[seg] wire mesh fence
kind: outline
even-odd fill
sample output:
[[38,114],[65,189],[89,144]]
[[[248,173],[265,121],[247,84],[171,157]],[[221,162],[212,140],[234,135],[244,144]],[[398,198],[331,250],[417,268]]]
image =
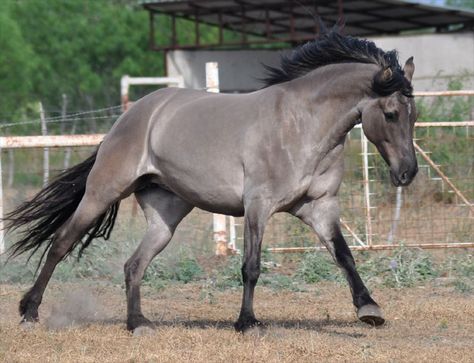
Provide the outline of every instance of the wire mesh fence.
[[[394,188],[390,181],[389,170],[374,146],[369,143],[364,150],[364,137],[359,129],[352,130],[345,145],[345,175],[339,194],[343,232],[350,245],[356,248],[366,248],[383,249],[397,246],[401,244],[424,247],[474,247],[474,121],[463,121],[473,119],[474,105],[473,91],[427,93],[422,95],[430,97],[418,103],[418,107],[423,114],[416,125],[415,132],[415,140],[420,171],[412,184],[405,188]],[[317,244],[317,239],[309,229],[294,218],[286,216],[272,219],[270,225],[274,232],[266,235],[267,243],[277,247],[273,250],[279,252],[301,251]],[[442,98],[438,96],[458,96]]]
[[[411,244],[458,243],[473,242],[474,225],[470,207],[459,198],[430,164],[417,153],[420,171],[411,186],[398,190],[391,185],[388,170],[372,145],[369,148],[370,220],[372,227],[372,244],[400,243]],[[415,134],[416,142],[468,200],[473,200],[474,184],[473,165],[474,143],[468,127],[417,127]],[[361,204],[353,188],[348,188],[347,181],[345,186],[348,192],[342,194],[342,204],[349,203],[349,212],[346,217],[362,235],[367,234],[367,230],[360,227],[364,224],[361,218]],[[396,215],[396,206],[397,192],[402,202],[398,219]]]
[[[350,134],[345,145],[345,174],[339,194],[342,216],[343,233],[350,245],[358,247],[371,246],[423,245],[454,246],[458,244],[474,244],[474,216],[472,204],[474,196],[474,122],[426,124],[420,122],[415,131],[415,141],[432,164],[418,151],[419,172],[413,183],[406,188],[398,189],[391,185],[388,168],[373,145],[368,145],[365,163],[361,129],[354,129]],[[2,154],[2,166],[4,190],[3,204],[6,211],[32,196],[42,186],[43,166],[41,149],[3,149]],[[278,214],[271,218],[265,232],[264,245],[271,248],[312,247],[318,244],[317,238],[310,229],[296,218],[286,214]],[[212,216],[208,213],[196,209],[186,218],[178,229],[175,239],[212,254],[213,248]],[[139,240],[144,232],[145,224],[135,201],[131,198],[123,204],[120,212],[118,232],[112,238],[122,239],[124,235],[123,230],[127,230],[128,238]],[[85,159],[96,147],[76,147],[72,148],[55,148],[50,151],[50,166],[52,175],[64,169],[67,156],[71,165]],[[237,248],[242,248],[243,218],[236,218]],[[109,115],[102,114],[104,123],[111,124],[117,116],[114,109],[108,109]],[[98,114],[81,114],[71,118],[94,116]],[[453,192],[453,184],[459,193]]]

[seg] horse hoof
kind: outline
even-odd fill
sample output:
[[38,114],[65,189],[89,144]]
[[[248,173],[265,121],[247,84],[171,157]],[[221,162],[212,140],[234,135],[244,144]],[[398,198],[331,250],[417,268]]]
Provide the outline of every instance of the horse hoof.
[[135,328],[133,331],[133,336],[136,337],[147,336],[151,336],[155,335],[155,330],[152,328],[148,326],[142,326]]
[[146,318],[141,314],[136,314],[138,315],[130,315],[127,319],[127,330],[134,333],[134,335],[136,330],[141,328],[145,328],[145,327],[153,331],[154,330],[154,326],[152,322]]
[[263,325],[261,322],[254,318],[250,319],[242,320],[238,320],[234,325],[235,331],[242,333],[246,333],[252,331],[257,331],[261,332]]
[[368,304],[363,306],[358,309],[357,314],[358,319],[365,323],[366,323],[373,326],[379,326],[384,324],[385,320],[382,313],[381,309],[376,305],[372,304]]

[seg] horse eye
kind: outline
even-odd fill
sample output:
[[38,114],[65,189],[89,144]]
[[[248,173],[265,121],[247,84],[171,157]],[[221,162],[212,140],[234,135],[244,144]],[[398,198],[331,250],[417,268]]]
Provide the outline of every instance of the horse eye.
[[393,122],[396,121],[396,113],[392,112],[384,112],[385,119],[389,122]]

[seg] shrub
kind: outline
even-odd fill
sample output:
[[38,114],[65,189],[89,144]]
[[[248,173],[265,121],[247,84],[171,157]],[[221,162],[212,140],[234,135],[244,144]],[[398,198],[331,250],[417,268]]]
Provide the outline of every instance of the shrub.
[[325,280],[333,281],[340,280],[341,273],[338,270],[335,264],[328,257],[324,255],[324,252],[311,252],[305,254],[300,264],[296,273],[297,277],[302,279],[305,283],[313,283]]
[[419,282],[438,276],[438,272],[435,268],[430,256],[420,249],[409,249],[402,246],[394,251],[392,257],[384,259],[388,266],[389,267],[388,272],[384,279],[384,284],[391,287],[410,287],[415,285]]
[[299,285],[298,279],[292,276],[285,275],[276,273],[270,274],[264,274],[261,278],[261,284],[274,290],[284,290],[299,291],[303,291]]
[[221,289],[238,287],[243,285],[241,270],[241,264],[242,264],[240,256],[230,256],[228,259],[226,264],[218,270],[214,271],[214,275],[213,279],[217,288]]
[[191,257],[184,257],[178,261],[175,268],[173,272],[173,276],[175,280],[180,282],[187,283],[192,281],[198,278],[202,275],[203,271],[195,259]]
[[197,279],[202,276],[203,271],[195,258],[190,256],[179,253],[176,259],[171,259],[157,258],[147,269],[143,280],[146,284],[154,286],[162,287],[164,281],[175,281],[184,283],[188,283]]

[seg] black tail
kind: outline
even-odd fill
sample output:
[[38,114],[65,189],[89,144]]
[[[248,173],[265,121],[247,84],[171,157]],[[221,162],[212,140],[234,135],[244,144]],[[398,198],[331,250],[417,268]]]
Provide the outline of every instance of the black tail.
[[[11,258],[32,250],[28,259],[42,246],[46,246],[41,256],[38,266],[40,265],[46,253],[52,245],[55,233],[71,216],[77,208],[85,192],[87,178],[96,160],[97,151],[91,157],[79,164],[64,171],[38,193],[32,200],[25,202],[16,209],[8,214],[4,219],[6,225],[5,229],[9,232],[20,229],[20,240],[9,248]],[[101,237],[108,239],[113,228],[120,203],[116,202],[89,227],[86,240],[82,242],[79,257],[94,238]],[[69,255],[81,241],[76,241],[65,256]]]

